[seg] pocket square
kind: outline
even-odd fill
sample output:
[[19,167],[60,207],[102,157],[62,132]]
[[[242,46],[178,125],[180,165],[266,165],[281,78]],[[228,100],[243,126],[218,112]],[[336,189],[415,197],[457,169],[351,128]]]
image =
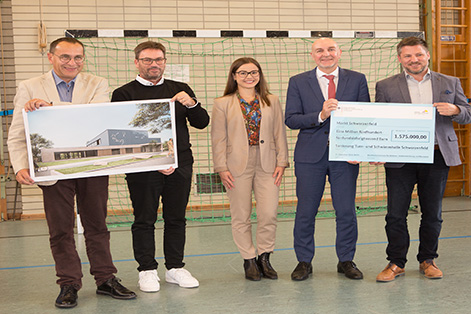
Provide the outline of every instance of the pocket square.
[[446,89],[445,94],[451,94],[452,92],[448,90],[447,91]]

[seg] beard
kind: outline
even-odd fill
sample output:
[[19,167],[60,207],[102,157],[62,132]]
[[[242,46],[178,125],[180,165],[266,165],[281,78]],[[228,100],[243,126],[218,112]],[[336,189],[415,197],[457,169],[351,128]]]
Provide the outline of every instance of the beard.
[[[409,66],[404,66],[404,67],[408,73],[416,75],[423,73],[427,68],[428,66],[428,64],[424,65],[420,68],[421,69],[415,71]],[[409,65],[419,64],[421,65],[423,64],[417,63],[413,63]]]
[[143,72],[141,75],[144,79],[151,81],[156,81],[160,80],[163,74],[163,70],[157,67],[152,67]]

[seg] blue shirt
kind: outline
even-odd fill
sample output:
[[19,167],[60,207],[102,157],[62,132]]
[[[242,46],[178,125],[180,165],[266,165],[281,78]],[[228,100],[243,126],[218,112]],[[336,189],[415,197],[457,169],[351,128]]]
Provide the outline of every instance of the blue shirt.
[[56,86],[59,95],[62,102],[72,102],[72,98],[76,77],[68,83],[67,83],[56,75],[53,69],[52,72]]

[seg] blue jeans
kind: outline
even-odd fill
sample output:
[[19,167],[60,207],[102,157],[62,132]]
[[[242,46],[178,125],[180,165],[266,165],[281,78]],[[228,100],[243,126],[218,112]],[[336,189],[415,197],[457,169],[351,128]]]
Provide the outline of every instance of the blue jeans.
[[419,238],[420,242],[417,260],[420,262],[438,257],[437,251],[438,247],[438,240],[441,229],[442,221],[441,213],[442,211],[442,200],[447,180],[449,168],[446,164],[439,150],[435,150],[434,159],[434,164],[419,164],[415,163],[407,164],[400,168],[386,168],[386,178],[388,207],[386,218],[386,232],[388,239],[388,245],[386,251],[388,260],[400,267],[403,269],[407,261],[407,253],[409,248],[410,240],[407,223],[408,212],[411,201],[411,197],[415,184],[417,184],[419,202],[421,214],[421,219],[419,231]]

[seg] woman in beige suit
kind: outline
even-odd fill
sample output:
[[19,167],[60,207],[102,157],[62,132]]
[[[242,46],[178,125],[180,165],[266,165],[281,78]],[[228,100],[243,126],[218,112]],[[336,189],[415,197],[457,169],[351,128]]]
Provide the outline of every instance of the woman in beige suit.
[[[254,58],[240,58],[232,63],[223,97],[215,99],[212,114],[212,124],[211,133],[214,167],[227,191],[230,203],[233,238],[244,260],[245,277],[250,280],[260,280],[262,276],[272,279],[277,279],[277,273],[270,264],[269,255],[274,251],[279,190],[285,167],[288,167],[288,155],[286,135],[281,106],[278,98],[270,93],[260,65]],[[256,201],[257,224],[256,237],[257,249],[255,249],[252,239],[252,228],[250,219],[252,210],[252,190]]]

